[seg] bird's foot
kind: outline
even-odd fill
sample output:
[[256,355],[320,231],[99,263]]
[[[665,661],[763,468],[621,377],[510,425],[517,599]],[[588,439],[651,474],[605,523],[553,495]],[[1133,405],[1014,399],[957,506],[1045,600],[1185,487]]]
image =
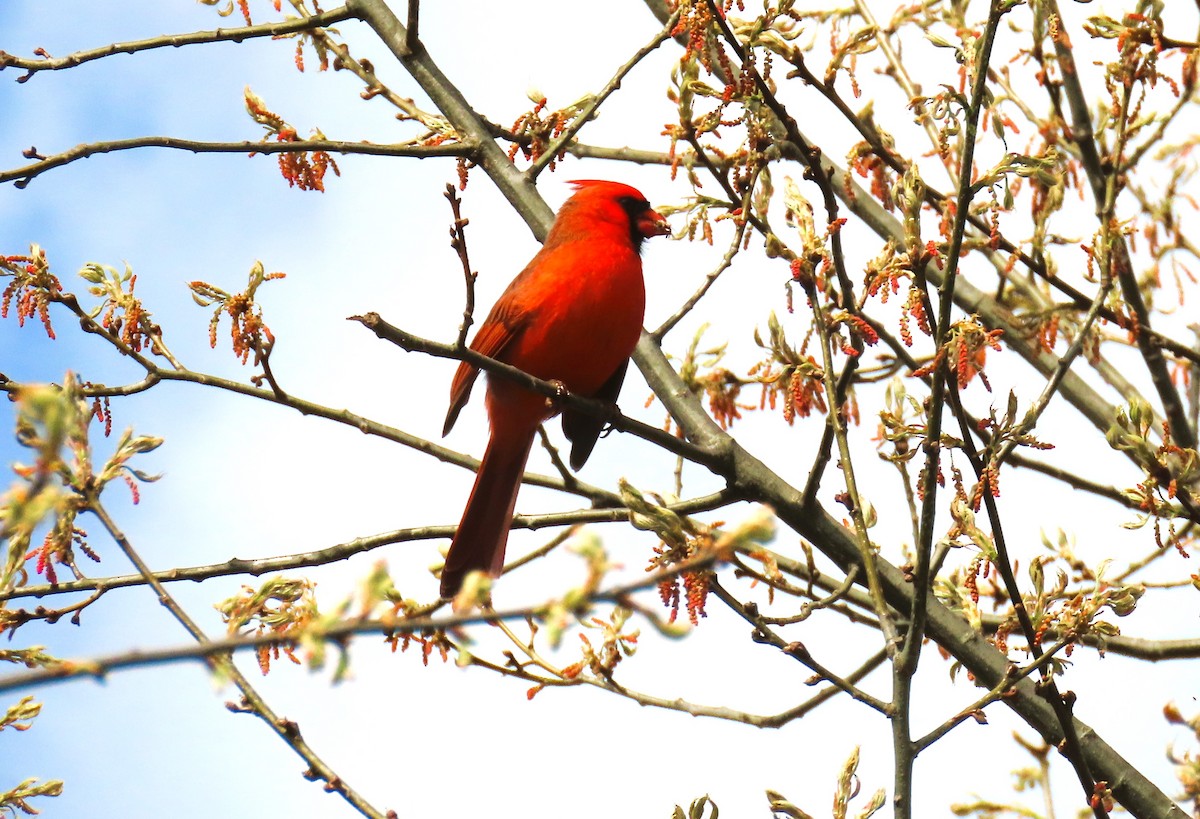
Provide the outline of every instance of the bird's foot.
[[562,410],[564,400],[571,394],[564,382],[557,379],[551,379],[547,382],[554,387],[556,393],[554,397],[547,398],[547,406],[551,417],[559,414]]
[[618,405],[615,401],[602,401],[604,409],[603,419],[607,428],[605,434],[613,428],[622,415],[621,411]]

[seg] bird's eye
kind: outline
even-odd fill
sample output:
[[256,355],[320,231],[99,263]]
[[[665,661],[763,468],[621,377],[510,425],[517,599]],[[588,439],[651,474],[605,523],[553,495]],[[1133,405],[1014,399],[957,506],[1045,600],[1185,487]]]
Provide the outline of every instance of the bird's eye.
[[649,202],[643,199],[631,196],[623,196],[617,200],[621,207],[631,218],[635,218],[645,211],[649,208]]

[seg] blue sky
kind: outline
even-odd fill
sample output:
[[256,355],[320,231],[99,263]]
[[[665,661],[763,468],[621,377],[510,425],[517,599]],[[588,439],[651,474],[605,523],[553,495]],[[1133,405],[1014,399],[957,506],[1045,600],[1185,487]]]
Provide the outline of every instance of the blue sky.
[[[461,272],[445,238],[450,216],[440,192],[455,177],[453,161],[344,157],[325,195],[288,189],[271,158],[148,150],[92,158],[38,177],[24,190],[0,188],[0,253],[16,254],[39,242],[64,283],[89,260],[135,269],[140,294],[190,368],[247,380],[225,344],[207,347],[207,313],[193,304],[185,283],[198,279],[239,291],[254,260],[289,275],[258,293],[278,342],[272,364],[286,390],[433,438],[439,435],[452,366],[387,346],[345,317],[372,309],[418,334],[450,340],[461,314]],[[527,704],[524,685],[399,655],[366,638],[354,644],[355,678],[342,684],[281,665],[265,680],[243,663],[277,711],[297,721],[313,748],[374,804],[403,816],[522,815],[534,817],[668,814],[673,806],[709,792],[729,816],[766,815],[764,789],[773,787],[814,812],[827,803],[841,761],[861,743],[863,791],[891,785],[887,724],[848,702],[775,732],[657,712],[593,691],[546,691]],[[133,542],[155,569],[302,551],[406,526],[455,522],[472,474],[344,427],[190,385],[166,385],[115,406],[116,425],[167,439],[140,467],[165,473],[134,508],[119,485],[104,496]],[[30,732],[0,734],[0,788],[30,776],[66,779],[64,796],[36,804],[49,817],[353,816],[349,807],[300,777],[302,762],[251,716],[229,714],[222,703],[233,696],[196,664],[142,670],[38,689],[45,710]],[[117,56],[16,84],[14,68],[0,73],[0,166],[16,166],[29,145],[50,154],[82,142],[150,134],[218,140],[257,139],[262,130],[243,112],[242,89],[248,85],[303,133],[318,126],[328,137],[392,142],[411,135],[382,100],[364,102],[350,73],[296,73],[289,44],[260,40]],[[526,90],[535,86],[559,106],[597,89],[658,27],[641,3],[628,1],[603,14],[589,4],[581,41],[580,18],[490,3],[423,5],[421,36],[447,74],[488,116],[505,125],[529,107]],[[714,605],[708,622],[683,642],[654,640],[622,669],[627,684],[657,693],[771,713],[795,703],[807,673],[745,641],[745,626]],[[112,42],[223,25],[212,9],[189,1],[59,2],[0,5],[0,49],[26,55],[39,45],[55,55]],[[1140,739],[1165,699],[1194,700],[1195,673],[1141,677],[1143,667],[1084,655],[1080,714],[1170,789],[1160,736]],[[146,588],[114,592],[86,611],[82,626],[29,624],[13,645],[44,644],[57,656],[80,657],[188,641]],[[107,384],[135,380],[138,373],[56,312],[53,345],[38,328],[0,321],[0,371],[14,379],[59,380],[66,369]],[[995,738],[1017,724],[996,710],[992,727],[970,726],[920,760],[929,805],[990,791],[1021,758]],[[479,172],[463,195],[481,304],[488,306],[537,245]],[[674,53],[669,47],[638,69],[586,135],[591,143],[665,149],[660,126],[674,116],[662,88]],[[314,573],[323,606],[335,606],[378,559],[386,559],[402,592],[425,600],[434,594],[435,542],[397,545]],[[716,263],[722,250],[656,241],[647,248],[648,326],[668,315]],[[674,335],[677,353],[703,320],[719,321],[735,305],[754,304],[756,317],[784,307],[778,269],[739,267]],[[658,489],[672,462],[623,435],[601,443],[582,477],[612,487],[620,475]],[[573,161],[539,185],[553,207],[568,195],[567,178],[615,176],[640,186],[654,203],[677,201],[689,192],[659,170]],[[583,573],[573,558],[559,556],[505,583],[503,605],[543,600],[545,578]],[[213,635],[222,629],[212,605],[237,590],[237,578],[170,587]],[[364,26],[346,24],[343,35],[401,94],[422,97]],[[840,630],[818,615],[804,641],[817,655],[872,651],[874,636]],[[745,441],[764,445],[788,478],[802,481],[812,437],[778,448],[772,433],[747,428]],[[937,677],[922,694],[918,715],[932,716],[978,696],[968,685],[951,688],[933,662]],[[475,401],[447,444],[478,455],[484,445],[482,402]],[[613,528],[609,548],[638,573],[648,537]],[[632,373],[620,404],[631,414],[659,424],[660,409],[641,409],[648,388]],[[104,575],[130,572],[118,549],[89,522]],[[526,489],[518,509],[572,509],[572,500]],[[1104,713],[1113,687],[1136,685],[1141,695],[1125,714]],[[1037,488],[1013,485],[1011,503],[1045,503]],[[543,542],[543,533],[516,533],[512,555]],[[24,457],[7,433],[0,436],[0,460]],[[1066,430],[1075,417],[1056,409],[1045,424]],[[738,337],[730,355],[751,361],[749,338]],[[691,473],[689,492],[714,489],[703,474]],[[996,755],[972,759],[985,742]],[[269,3],[251,3],[264,20]]]

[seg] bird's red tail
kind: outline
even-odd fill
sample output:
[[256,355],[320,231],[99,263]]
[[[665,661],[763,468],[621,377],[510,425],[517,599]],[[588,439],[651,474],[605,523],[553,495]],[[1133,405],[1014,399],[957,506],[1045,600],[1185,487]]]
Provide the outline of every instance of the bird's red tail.
[[444,598],[450,598],[457,594],[467,573],[474,570],[488,571],[495,577],[502,570],[507,539],[521,480],[533,441],[534,432],[513,434],[494,430],[488,444],[462,518],[450,547],[441,576],[440,594]]

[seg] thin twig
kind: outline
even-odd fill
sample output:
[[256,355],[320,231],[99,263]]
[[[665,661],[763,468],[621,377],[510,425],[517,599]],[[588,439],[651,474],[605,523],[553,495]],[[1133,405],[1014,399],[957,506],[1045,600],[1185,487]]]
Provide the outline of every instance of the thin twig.
[[250,155],[323,151],[332,153],[424,158],[471,156],[475,149],[475,143],[465,140],[434,145],[423,145],[410,142],[387,144],[319,139],[300,140],[289,142],[258,142],[254,141],[214,142],[192,140],[165,136],[146,136],[83,144],[58,154],[47,156],[29,165],[6,171],[0,171],[0,184],[16,180],[16,187],[23,188],[34,178],[48,171],[94,155],[152,147],[166,148],[201,153],[242,153]]
[[[810,589],[801,588],[777,576],[770,576],[749,566],[744,562],[735,558],[733,562],[736,568],[735,576],[749,578],[771,589],[802,599],[820,600],[811,589],[813,585],[831,589],[831,595],[840,587],[832,579],[821,573],[811,571],[796,563],[786,563],[786,559],[778,560],[776,554],[767,552],[777,564],[780,571],[809,581]],[[839,614],[850,624],[862,624],[875,629],[879,628],[878,620],[873,616],[874,610],[868,591],[851,588],[827,606]],[[760,614],[767,624],[787,625],[795,618],[791,617],[780,618],[767,617]],[[859,569],[856,563],[851,569],[857,574]],[[758,555],[745,554],[747,558],[762,557]]]
[[[722,706],[712,706],[691,702],[681,698],[667,699],[628,688],[600,678],[580,676],[571,678],[534,674],[527,669],[529,664],[517,665],[510,663],[500,665],[471,653],[470,664],[504,676],[520,678],[545,687],[568,687],[587,684],[629,699],[640,705],[730,721],[762,728],[778,728],[808,714],[843,691],[835,685],[829,685],[798,705],[773,715],[761,715]],[[878,652],[844,679],[851,684],[856,683],[881,664],[885,658],[884,652]]]
[[[444,118],[430,114],[417,106],[413,99],[398,94],[379,79],[370,60],[355,58],[345,44],[333,38],[328,29],[317,29],[311,35],[314,42],[334,55],[333,66],[335,70],[348,70],[359,78],[367,88],[359,94],[363,100],[383,98],[401,112],[395,116],[401,121],[410,120],[418,122],[429,131],[422,138],[436,135],[441,138],[453,138],[457,140],[458,135]],[[309,14],[305,0],[289,0],[294,9],[303,16]],[[415,35],[411,38],[405,37],[404,49],[409,55],[419,44]],[[351,3],[345,3],[349,9]],[[361,16],[355,11],[355,17]]]
[[1070,644],[1070,640],[1063,639],[1056,642],[1034,661],[1019,670],[1014,665],[1006,676],[986,694],[981,697],[975,702],[924,736],[913,742],[915,753],[919,754],[967,719],[981,717],[984,708],[1010,694],[1015,683],[1042,668],[1060,651]]
[[[322,760],[301,736],[297,725],[293,721],[279,718],[234,664],[229,654],[213,652],[202,654],[215,674],[229,679],[242,693],[245,708],[257,715],[309,765],[307,777],[324,781],[326,790],[338,793],[354,808],[370,819],[385,819],[385,814],[372,806],[339,775]],[[144,580],[154,591],[158,599],[202,648],[210,646],[211,642],[205,633],[159,582],[98,499],[91,498],[87,508],[96,515],[127,557],[135,566]]]
[[[268,390],[217,376],[184,369],[163,369],[146,356],[132,349],[117,336],[106,329],[93,317],[84,311],[73,294],[65,293],[52,298],[72,311],[85,331],[102,337],[127,357],[146,370],[148,377],[163,381],[177,381],[211,387],[289,407],[305,415],[311,415],[351,426],[366,434],[373,435],[423,452],[443,461],[474,470],[478,469],[478,460],[402,430],[385,425],[347,410],[337,410],[290,395],[281,397]],[[607,505],[620,505],[620,499],[617,494],[574,479],[569,488],[560,479],[528,473],[523,480],[528,484],[567,491]],[[13,391],[15,384],[0,384],[0,391]],[[463,357],[463,353],[453,352],[448,357]],[[587,405],[586,399],[575,399]]]
[[[329,564],[388,545],[435,539],[449,539],[455,533],[455,525],[408,528],[356,539],[317,550],[268,558],[248,559],[235,558],[223,563],[177,568],[154,573],[155,579],[163,583],[186,581],[198,582],[217,577],[240,575],[260,576],[272,572],[280,572]],[[141,575],[121,575],[101,578],[85,578],[57,583],[21,586],[0,594],[0,604],[7,600],[32,597],[36,598],[94,590],[101,593],[112,589],[141,585],[147,582]],[[517,515],[512,519],[511,528],[535,531],[545,528],[628,521],[630,512],[625,506],[558,513]],[[723,507],[735,499],[728,494],[721,492],[664,505],[677,514],[695,514]],[[505,571],[513,570],[527,561],[518,559],[508,566]]]
[[[914,583],[918,589],[929,589],[930,577],[929,570],[935,524],[940,468],[942,422],[947,382],[954,376],[949,372],[949,362],[945,360],[939,370],[941,374],[933,379],[924,448],[926,453],[921,489],[922,503],[920,521],[921,540],[917,545],[917,563]],[[947,344],[960,256],[970,205],[977,190],[976,186],[964,180],[959,186],[949,247],[945,255],[947,267],[939,289],[936,348],[941,351]],[[973,166],[978,124],[985,102],[987,76],[986,72],[1000,19],[1003,14],[999,0],[992,0],[987,24],[977,58],[968,109],[965,113],[965,130],[959,166],[968,180]],[[923,629],[925,596],[917,593],[914,598],[912,643],[919,646]],[[915,645],[909,645],[905,660],[915,666],[920,653]]]
[[677,311],[650,334],[657,342],[661,343],[666,334],[678,324],[696,305],[702,299],[717,280],[731,265],[734,258],[742,247],[747,227],[751,221],[744,216],[749,213],[750,203],[758,177],[762,173],[762,165],[756,167],[742,199],[742,217],[735,219],[736,228],[735,235],[717,267],[707,275],[704,282],[684,303]]
[[362,316],[350,316],[348,320],[357,321],[383,339],[412,352],[420,352],[438,357],[457,359],[512,381],[529,390],[560,402],[563,406],[605,419],[613,429],[634,434],[674,454],[683,456],[698,463],[709,465],[713,463],[715,456],[700,447],[682,440],[659,428],[642,423],[622,414],[607,403],[563,393],[561,386],[534,377],[513,366],[481,354],[469,348],[462,349],[419,337],[398,328],[382,319],[377,313],[372,312]]
[[[48,609],[42,606],[37,606],[31,611],[24,609],[4,609],[4,628],[0,629],[0,633],[7,631],[10,636],[21,626],[28,622],[35,620],[43,620],[48,624],[54,624],[64,616],[71,613],[71,623],[79,625],[81,612],[95,602],[105,593],[106,589],[98,588],[89,596],[72,604],[59,608]],[[0,597],[0,603],[5,598]],[[138,576],[139,582],[143,579]]]
[[1008,464],[1038,472],[1066,484],[1074,489],[1078,489],[1111,500],[1131,509],[1141,509],[1140,504],[1127,496],[1115,486],[1103,484],[1048,463],[1041,462],[1015,452],[1007,456],[1006,460]]
[[[1053,36],[1052,40],[1057,58],[1061,65],[1061,81],[1072,116],[1070,137],[1079,148],[1081,161],[1097,204],[1097,214],[1107,226],[1110,220],[1115,188],[1119,184],[1117,168],[1122,165],[1119,147],[1117,156],[1106,161],[1100,156],[1091,122],[1092,113],[1083,89],[1068,36]],[[1181,447],[1194,449],[1198,442],[1189,424],[1180,394],[1172,379],[1161,348],[1150,342],[1149,337],[1139,332],[1136,337],[1138,347],[1171,428],[1172,436]],[[1152,328],[1151,318],[1134,271],[1128,243],[1124,237],[1115,232],[1110,237],[1106,254],[1111,255],[1115,280],[1120,286],[1123,298],[1136,317],[1138,327]],[[1062,18],[1056,0],[1046,0],[1046,11],[1061,24]],[[1126,117],[1119,111],[1118,126],[1123,129]],[[1127,83],[1123,89],[1127,98],[1130,89]],[[1123,140],[1118,137],[1118,146],[1123,146]]]
[[[465,306],[456,345],[461,348],[466,346],[466,337],[472,324],[475,307],[475,286],[478,274],[471,268],[467,247],[465,229],[469,221],[461,216],[461,201],[453,184],[447,184],[445,194],[452,210],[453,220],[450,230],[451,246],[456,252],[463,270],[465,285]],[[410,0],[414,4],[417,0]]]
[[[185,661],[205,660],[238,651],[255,650],[267,647],[295,645],[301,635],[264,632],[258,634],[240,635],[172,648],[143,650],[139,649],[89,659],[62,661],[52,666],[0,676],[0,693],[58,681],[87,677],[102,679],[112,671]],[[335,644],[343,644],[348,638],[362,634],[378,634],[389,635],[448,629],[498,620],[520,620],[541,615],[548,605],[542,604],[498,611],[449,614],[436,617],[422,616],[404,620],[359,618],[336,623],[308,636]],[[627,603],[629,595],[658,585],[684,572],[697,571],[712,565],[716,556],[707,554],[642,577],[635,581],[592,593],[577,600],[579,612],[596,603]]]
[[[1063,742],[1060,750],[1075,771],[1086,800],[1090,800],[1097,780],[1085,755],[1073,716],[1073,696],[1069,699],[1060,693],[1052,671],[1042,666],[1039,670],[1041,678],[1038,687],[1039,694],[1045,698],[1052,708],[1063,735]],[[1043,653],[1039,635],[1029,614],[1016,579],[996,499],[991,491],[981,491],[981,495],[991,529],[991,536],[995,551],[994,564],[999,572],[1022,632],[1031,650],[1039,655]],[[963,434],[962,450],[969,460],[977,480],[984,481],[986,465],[974,446],[968,427],[969,421],[962,406],[957,383],[947,376],[948,388],[947,395],[954,415],[957,419]],[[1106,819],[1107,814],[1099,804],[1091,804],[1096,819]]]
[[563,152],[564,147],[570,143],[586,123],[592,119],[601,105],[620,87],[623,80],[633,68],[669,38],[680,13],[676,11],[660,31],[651,41],[637,51],[631,59],[622,65],[601,91],[590,99],[585,107],[576,115],[558,138],[531,164],[526,173],[530,179],[534,179],[558,156]]
[[416,49],[419,37],[420,0],[408,0],[408,5],[406,21],[407,30],[405,40],[410,52]]
[[1063,379],[1082,351],[1092,327],[1097,318],[1101,306],[1107,298],[1112,288],[1112,278],[1108,275],[1104,275],[1096,296],[1077,332],[1075,338],[1061,358],[1058,365],[1046,382],[1041,393],[1032,403],[1020,422],[1014,428],[1011,435],[1000,447],[993,457],[993,461],[998,467],[1022,443],[1019,439],[1033,431],[1038,421],[1059,389]]
[[94,49],[76,52],[59,58],[23,58],[0,51],[0,72],[9,66],[24,69],[28,72],[16,81],[25,82],[37,72],[67,69],[87,62],[118,54],[131,54],[142,51],[169,47],[176,48],[187,45],[226,41],[239,42],[258,37],[277,37],[336,24],[355,16],[345,5],[329,11],[301,18],[234,28],[166,35],[135,41],[114,43]]
[[826,596],[802,604],[797,614],[784,617],[761,616],[763,622],[772,625],[791,625],[808,619],[814,611],[825,609],[831,607],[849,594],[859,574],[858,565],[851,567],[842,583]]
[[793,641],[786,641],[763,621],[754,604],[745,604],[735,598],[715,578],[710,581],[710,589],[731,609],[754,627],[752,637],[755,641],[773,646],[800,662],[826,680],[855,699],[888,716],[891,710],[889,705],[852,684],[849,679],[841,677],[814,659],[809,651],[800,643]]
[[544,424],[540,424],[537,430],[540,444],[549,457],[552,465],[565,485],[569,485],[574,478],[574,474],[563,460],[560,451],[552,442]]
[[[933,119],[926,108],[926,99],[909,75],[906,65],[892,45],[890,35],[892,31],[884,31],[875,18],[867,0],[854,0],[855,8],[865,23],[874,30],[874,39],[884,55],[889,68],[884,74],[892,78],[904,92],[906,99],[910,100],[909,105],[926,134],[932,148],[939,156],[952,184],[956,186],[960,183],[959,177],[952,165],[948,151],[944,153],[937,129]],[[825,83],[821,83],[817,86],[825,93]],[[803,56],[797,52],[797,57]]]

